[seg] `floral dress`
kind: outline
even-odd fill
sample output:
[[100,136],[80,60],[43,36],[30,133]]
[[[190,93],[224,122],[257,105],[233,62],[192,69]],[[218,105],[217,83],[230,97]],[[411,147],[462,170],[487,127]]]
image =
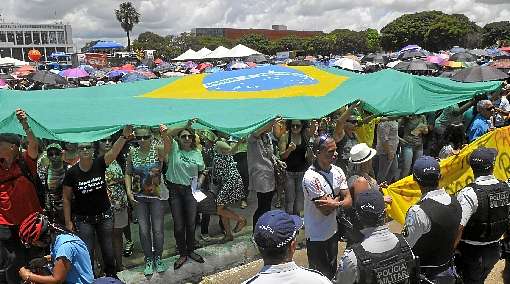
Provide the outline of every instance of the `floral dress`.
[[242,178],[237,169],[236,164],[234,160],[232,155],[224,155],[220,154],[215,151],[213,160],[214,166],[213,180],[214,180],[219,189],[217,198],[216,199],[217,205],[222,206],[234,203],[240,200],[244,197],[244,190]]
[[105,174],[107,185],[107,190],[108,196],[110,200],[111,206],[114,213],[118,213],[128,207],[128,202],[127,195],[124,183],[124,175],[120,166],[117,161],[113,161],[107,168]]

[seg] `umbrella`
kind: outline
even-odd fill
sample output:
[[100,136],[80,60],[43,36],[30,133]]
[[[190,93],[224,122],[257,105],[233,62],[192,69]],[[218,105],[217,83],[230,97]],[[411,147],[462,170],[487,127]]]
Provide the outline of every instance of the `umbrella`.
[[197,66],[197,69],[201,71],[202,73],[206,68],[214,66],[211,63],[207,62],[203,63],[202,63]]
[[357,56],[352,54],[347,54],[349,55],[345,55],[340,58],[346,58],[351,59],[358,62],[360,61],[358,57]]
[[510,59],[502,59],[495,61],[489,65],[499,69],[510,69]]
[[406,46],[400,50],[400,52],[411,51],[418,51],[422,49],[420,46],[416,45],[408,45]]
[[422,50],[416,50],[414,51],[407,51],[401,52],[397,58],[400,60],[407,60],[415,58],[426,58],[428,54],[428,53]]
[[478,58],[474,55],[470,53],[466,52],[458,52],[460,53],[456,53],[450,56],[449,60],[453,61],[462,62],[475,62],[477,59]]
[[391,68],[395,67],[398,63],[403,62],[400,60],[395,60],[397,61],[393,61],[386,64],[386,67]]
[[447,78],[451,78],[453,76],[454,72],[450,71],[446,71],[442,72],[439,76],[440,77]]
[[445,66],[453,68],[460,68],[473,67],[479,65],[475,62],[468,62],[450,61],[445,61],[441,64],[444,66]]
[[165,62],[161,59],[159,58],[158,58],[154,60],[154,63],[157,65],[159,65]]
[[246,66],[247,65],[252,68],[253,67],[257,67],[257,64],[253,62],[246,62]]
[[27,78],[35,82],[39,82],[43,84],[52,85],[64,85],[68,83],[66,79],[58,75],[48,71],[38,71],[31,73]]
[[306,56],[304,59],[304,60],[314,62],[317,60],[314,56]]
[[157,77],[153,72],[147,71],[142,71],[138,70],[134,72],[137,73],[138,73],[144,76],[149,79],[157,78]]
[[95,44],[95,45],[90,48],[93,49],[117,49],[122,48],[124,47],[120,44],[116,42],[110,41],[100,41]]
[[60,72],[59,75],[63,77],[70,78],[80,78],[87,77],[90,75],[84,69],[78,68],[73,68],[71,69],[67,69]]
[[169,63],[163,62],[153,69],[154,72],[158,72],[163,73],[170,71],[174,69],[174,67],[173,65]]
[[107,77],[107,73],[101,70],[96,70],[92,73],[91,73],[94,77],[99,78]]
[[436,70],[438,69],[436,64],[432,63],[419,59],[414,59],[416,60],[408,61],[404,61],[399,63],[392,68],[398,70],[403,71],[423,71]]
[[503,80],[509,77],[509,75],[502,71],[494,67],[488,66],[476,66],[474,67],[466,68],[455,72],[451,79],[456,81],[467,82],[471,83],[474,82],[490,81]]
[[382,64],[386,64],[390,61],[389,60],[388,56],[385,55],[380,53],[370,53],[362,58],[361,61],[362,62],[369,62]]
[[110,78],[112,78],[125,75],[127,73],[129,73],[127,71],[123,70],[113,70],[109,72],[108,71],[107,76]]
[[455,53],[461,53],[466,52],[468,51],[464,48],[458,46],[454,46],[454,47],[450,49],[450,52],[454,54]]
[[222,71],[224,71],[219,67],[210,67],[205,69],[205,73],[216,73]]
[[489,56],[489,52],[487,50],[479,49],[473,49],[468,52],[470,53],[477,56],[484,57]]
[[438,56],[427,56],[426,61],[431,62],[429,63],[441,64],[446,60]]
[[226,69],[226,70],[230,70],[243,69],[249,68],[249,66],[243,62],[239,62],[239,61],[237,62],[233,62],[228,65]]
[[8,88],[8,85],[6,81],[2,79],[0,79],[0,89]]
[[500,50],[506,52],[510,52],[510,47],[508,46],[504,47],[501,47]]
[[18,77],[25,76],[29,75],[30,73],[35,72],[36,68],[30,65],[25,65],[21,67],[16,69],[13,73],[14,75]]
[[332,63],[332,66],[348,70],[355,71],[363,71],[363,69],[361,65],[358,61],[348,58],[341,58],[336,61]]
[[268,61],[265,55],[261,54],[255,54],[247,57],[246,60],[248,62],[253,62],[258,64],[263,63],[267,63]]
[[188,61],[184,63],[184,67],[189,69],[193,69],[193,68],[197,67],[197,64],[191,61]]
[[148,79],[147,77],[139,73],[135,72],[131,73],[129,73],[123,76],[120,80],[123,82],[130,82],[146,80]]
[[122,66],[118,69],[121,70],[129,71],[133,71],[135,70],[135,66],[131,64],[126,64]]

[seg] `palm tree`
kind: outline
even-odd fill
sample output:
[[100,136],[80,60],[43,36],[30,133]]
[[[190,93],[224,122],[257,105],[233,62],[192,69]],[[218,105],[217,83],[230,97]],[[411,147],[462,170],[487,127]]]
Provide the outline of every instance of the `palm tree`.
[[131,2],[125,2],[120,4],[119,9],[115,9],[115,14],[116,18],[120,23],[123,30],[127,33],[128,45],[128,51],[132,50],[131,49],[130,34],[135,24],[138,24],[140,20],[140,14],[136,9]]

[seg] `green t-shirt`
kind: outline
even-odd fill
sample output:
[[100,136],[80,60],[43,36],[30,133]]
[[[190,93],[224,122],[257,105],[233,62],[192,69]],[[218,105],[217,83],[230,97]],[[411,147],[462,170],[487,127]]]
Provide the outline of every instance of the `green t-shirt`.
[[166,175],[167,180],[173,183],[187,186],[191,184],[191,178],[198,175],[198,171],[203,171],[205,167],[202,155],[200,151],[196,149],[188,151],[183,151],[180,149],[177,141],[173,140],[172,145],[172,149],[168,157],[168,169]]

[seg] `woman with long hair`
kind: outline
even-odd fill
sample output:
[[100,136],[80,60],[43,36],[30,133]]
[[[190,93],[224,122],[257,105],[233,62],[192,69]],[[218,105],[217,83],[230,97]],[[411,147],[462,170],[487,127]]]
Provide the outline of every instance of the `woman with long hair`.
[[[19,274],[24,283],[42,284],[49,283],[71,283],[88,284],[93,283],[94,277],[90,260],[90,256],[86,244],[79,237],[63,227],[57,224],[49,222],[47,217],[39,213],[31,213],[21,224],[19,230],[19,235],[20,239],[24,244],[43,248],[51,246],[51,254],[43,258],[31,261],[31,268],[23,267],[20,269]],[[42,273],[43,270],[50,273]]]

